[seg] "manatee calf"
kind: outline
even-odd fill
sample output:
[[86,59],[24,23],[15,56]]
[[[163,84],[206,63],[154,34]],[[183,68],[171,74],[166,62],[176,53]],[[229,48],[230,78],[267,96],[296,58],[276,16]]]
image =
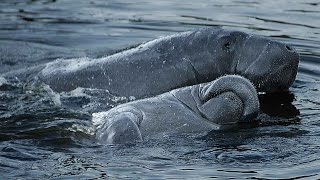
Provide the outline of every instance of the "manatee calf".
[[297,72],[297,68],[299,60],[299,56],[293,48],[285,44],[263,37],[255,35],[250,35],[242,32],[225,30],[221,28],[203,28],[195,30],[181,33],[151,41],[134,48],[104,58],[96,59],[91,59],[85,58],[81,59],[59,60],[46,64],[46,67],[38,74],[38,78],[48,84],[54,91],[69,91],[78,87],[107,89],[114,94],[122,96],[132,96],[139,98],[154,96],[177,88],[211,81],[223,75],[230,74],[237,74],[246,77],[254,84],[258,91],[271,92],[281,90],[287,90],[294,80]]
[[256,90],[250,81],[240,76],[234,75],[228,75],[211,82],[181,88],[150,98],[134,101],[124,104],[118,106],[105,112],[93,113],[93,121],[97,126],[96,137],[101,144],[114,144],[134,142],[143,140],[146,137],[155,135],[161,133],[206,133],[213,130],[217,130],[232,127],[240,122],[248,122],[253,119],[258,115],[259,107],[259,103]]

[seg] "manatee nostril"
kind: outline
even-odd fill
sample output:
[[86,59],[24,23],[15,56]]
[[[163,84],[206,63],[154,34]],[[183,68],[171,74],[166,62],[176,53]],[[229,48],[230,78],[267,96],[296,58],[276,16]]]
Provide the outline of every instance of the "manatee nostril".
[[287,50],[292,51],[293,49],[293,48],[287,45],[285,46]]
[[230,49],[231,44],[232,43],[228,42],[224,44],[225,48]]

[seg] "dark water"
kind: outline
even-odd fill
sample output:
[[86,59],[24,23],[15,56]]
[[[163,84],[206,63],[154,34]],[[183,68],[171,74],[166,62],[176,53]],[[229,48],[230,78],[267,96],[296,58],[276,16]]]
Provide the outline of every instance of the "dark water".
[[218,26],[268,36],[294,45],[301,55],[301,60],[298,76],[289,94],[264,95],[260,97],[264,114],[259,117],[262,122],[230,132],[214,132],[206,138],[198,138],[188,135],[176,135],[155,138],[135,145],[107,146],[98,145],[94,140],[91,119],[91,113],[112,107],[128,100],[121,97],[115,97],[102,90],[92,89],[78,89],[69,93],[54,94],[47,85],[36,83],[23,83],[16,79],[0,79],[0,179],[42,179],[53,178],[64,179],[77,178],[82,179],[107,178],[188,179],[204,178],[249,179],[286,179],[293,178],[320,179],[320,52],[320,2],[315,0],[242,1],[238,0],[215,1],[205,0],[191,2],[174,0],[156,1],[125,1],[45,0],[1,0],[0,5],[0,73],[22,69],[44,63],[59,58],[84,57],[102,57],[157,37],[205,26]]

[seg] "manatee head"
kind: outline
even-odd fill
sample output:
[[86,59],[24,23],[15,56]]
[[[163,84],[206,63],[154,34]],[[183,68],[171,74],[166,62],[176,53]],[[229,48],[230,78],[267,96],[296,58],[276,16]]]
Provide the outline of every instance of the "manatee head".
[[[244,34],[242,40],[235,45],[235,49],[236,48],[232,66],[231,67],[234,73],[241,75],[251,80],[256,87],[258,91],[262,92],[266,92],[285,91],[290,87],[296,78],[299,60],[299,55],[294,48],[286,44],[269,39],[264,37],[253,35],[248,35]],[[242,34],[244,33],[235,32],[235,34]]]
[[198,41],[193,40],[199,48],[193,47],[200,52],[192,52],[197,51],[192,49],[188,51],[198,55],[198,58],[191,58],[195,70],[198,74],[199,83],[200,82],[210,81],[224,74],[235,74],[243,76],[250,80],[255,86],[259,92],[264,92],[287,91],[295,79],[299,61],[299,55],[293,47],[266,37],[255,35],[250,35],[246,33],[237,31],[230,31],[219,28],[205,28],[194,32],[194,37],[199,36]]
[[[205,115],[214,112],[214,114],[219,114],[212,117],[214,117],[212,121],[216,121],[218,125],[219,124],[229,123],[235,120],[238,122],[248,122],[252,120],[258,116],[259,108],[259,102],[257,92],[253,84],[247,79],[243,77],[236,75],[226,75],[219,78],[205,85],[201,90],[199,96],[202,102],[205,102],[203,106],[199,108],[200,112],[206,117],[209,117]],[[218,107],[212,108],[212,106],[205,107],[211,99],[219,103]],[[218,117],[222,114],[228,114],[232,116],[225,116]],[[240,116],[235,116],[239,114],[238,110],[242,111]]]

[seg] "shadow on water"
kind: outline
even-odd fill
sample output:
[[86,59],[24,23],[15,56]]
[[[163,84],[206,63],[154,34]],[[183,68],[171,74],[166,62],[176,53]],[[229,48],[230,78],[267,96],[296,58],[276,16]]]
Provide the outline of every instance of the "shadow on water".
[[[260,107],[261,113],[259,117],[258,116],[258,121],[261,121],[260,124],[264,125],[271,124],[269,125],[283,124],[283,125],[292,123],[296,123],[300,122],[300,118],[298,116],[300,115],[300,111],[296,108],[293,102],[295,98],[293,93],[287,92],[281,92],[277,93],[271,93],[267,94],[259,95]],[[271,118],[269,119],[265,119],[267,118],[263,116],[268,116]]]

